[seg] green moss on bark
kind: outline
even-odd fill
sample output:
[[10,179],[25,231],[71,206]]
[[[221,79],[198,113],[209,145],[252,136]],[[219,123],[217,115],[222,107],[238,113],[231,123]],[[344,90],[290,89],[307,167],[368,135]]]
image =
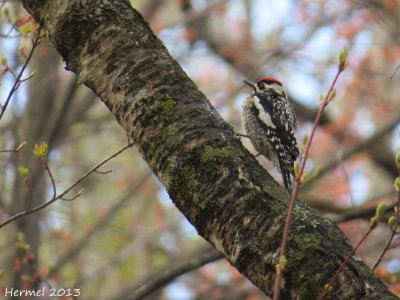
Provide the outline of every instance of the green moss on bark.
[[176,100],[171,99],[165,100],[167,101],[158,100],[152,105],[147,108],[145,112],[146,116],[147,117],[151,117],[156,119],[154,120],[160,119],[164,119],[172,115],[174,111],[174,108],[177,104]]
[[211,161],[215,161],[219,158],[227,158],[232,157],[232,159],[236,156],[244,156],[244,153],[243,153],[237,148],[233,146],[228,146],[220,148],[214,148],[210,146],[206,146],[203,150],[201,155],[200,160],[202,163],[206,163]]

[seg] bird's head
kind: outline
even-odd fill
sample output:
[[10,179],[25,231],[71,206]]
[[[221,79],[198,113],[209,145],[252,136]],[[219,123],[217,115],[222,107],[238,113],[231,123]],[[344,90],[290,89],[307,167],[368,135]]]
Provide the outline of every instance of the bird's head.
[[274,78],[269,77],[265,77],[260,79],[255,83],[249,82],[251,81],[244,80],[244,84],[245,83],[253,88],[253,93],[262,93],[260,94],[270,91],[272,91],[280,95],[285,96],[286,94],[280,81]]

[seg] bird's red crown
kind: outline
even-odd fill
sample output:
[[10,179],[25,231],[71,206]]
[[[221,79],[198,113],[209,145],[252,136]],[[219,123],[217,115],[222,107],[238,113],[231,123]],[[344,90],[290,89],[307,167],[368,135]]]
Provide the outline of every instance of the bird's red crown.
[[265,77],[260,79],[256,82],[259,83],[263,81],[275,82],[280,84],[282,83],[278,80],[274,78],[270,77]]

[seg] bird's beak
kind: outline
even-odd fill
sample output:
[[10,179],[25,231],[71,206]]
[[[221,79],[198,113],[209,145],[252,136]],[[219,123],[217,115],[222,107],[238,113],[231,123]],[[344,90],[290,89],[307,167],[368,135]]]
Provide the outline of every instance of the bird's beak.
[[242,81],[251,87],[254,88],[255,84],[255,83],[245,80]]

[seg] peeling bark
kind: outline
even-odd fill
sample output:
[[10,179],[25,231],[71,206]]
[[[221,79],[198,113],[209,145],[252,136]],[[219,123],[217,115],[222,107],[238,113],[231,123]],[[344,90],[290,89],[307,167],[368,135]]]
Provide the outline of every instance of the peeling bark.
[[[70,70],[76,73],[80,80],[97,94],[114,115],[121,126],[135,142],[142,156],[167,189],[176,206],[196,228],[199,234],[207,240],[229,260],[231,264],[268,295],[272,294],[273,282],[289,195],[258,163],[235,136],[230,125],[225,122],[169,53],[137,11],[132,8],[127,0],[69,0],[21,0],[24,6],[45,29]],[[280,299],[315,299],[351,250],[351,246],[339,228],[327,219],[317,216],[300,202],[296,207],[288,244],[287,263]],[[353,257],[339,277],[326,299],[397,299],[358,257]]]

